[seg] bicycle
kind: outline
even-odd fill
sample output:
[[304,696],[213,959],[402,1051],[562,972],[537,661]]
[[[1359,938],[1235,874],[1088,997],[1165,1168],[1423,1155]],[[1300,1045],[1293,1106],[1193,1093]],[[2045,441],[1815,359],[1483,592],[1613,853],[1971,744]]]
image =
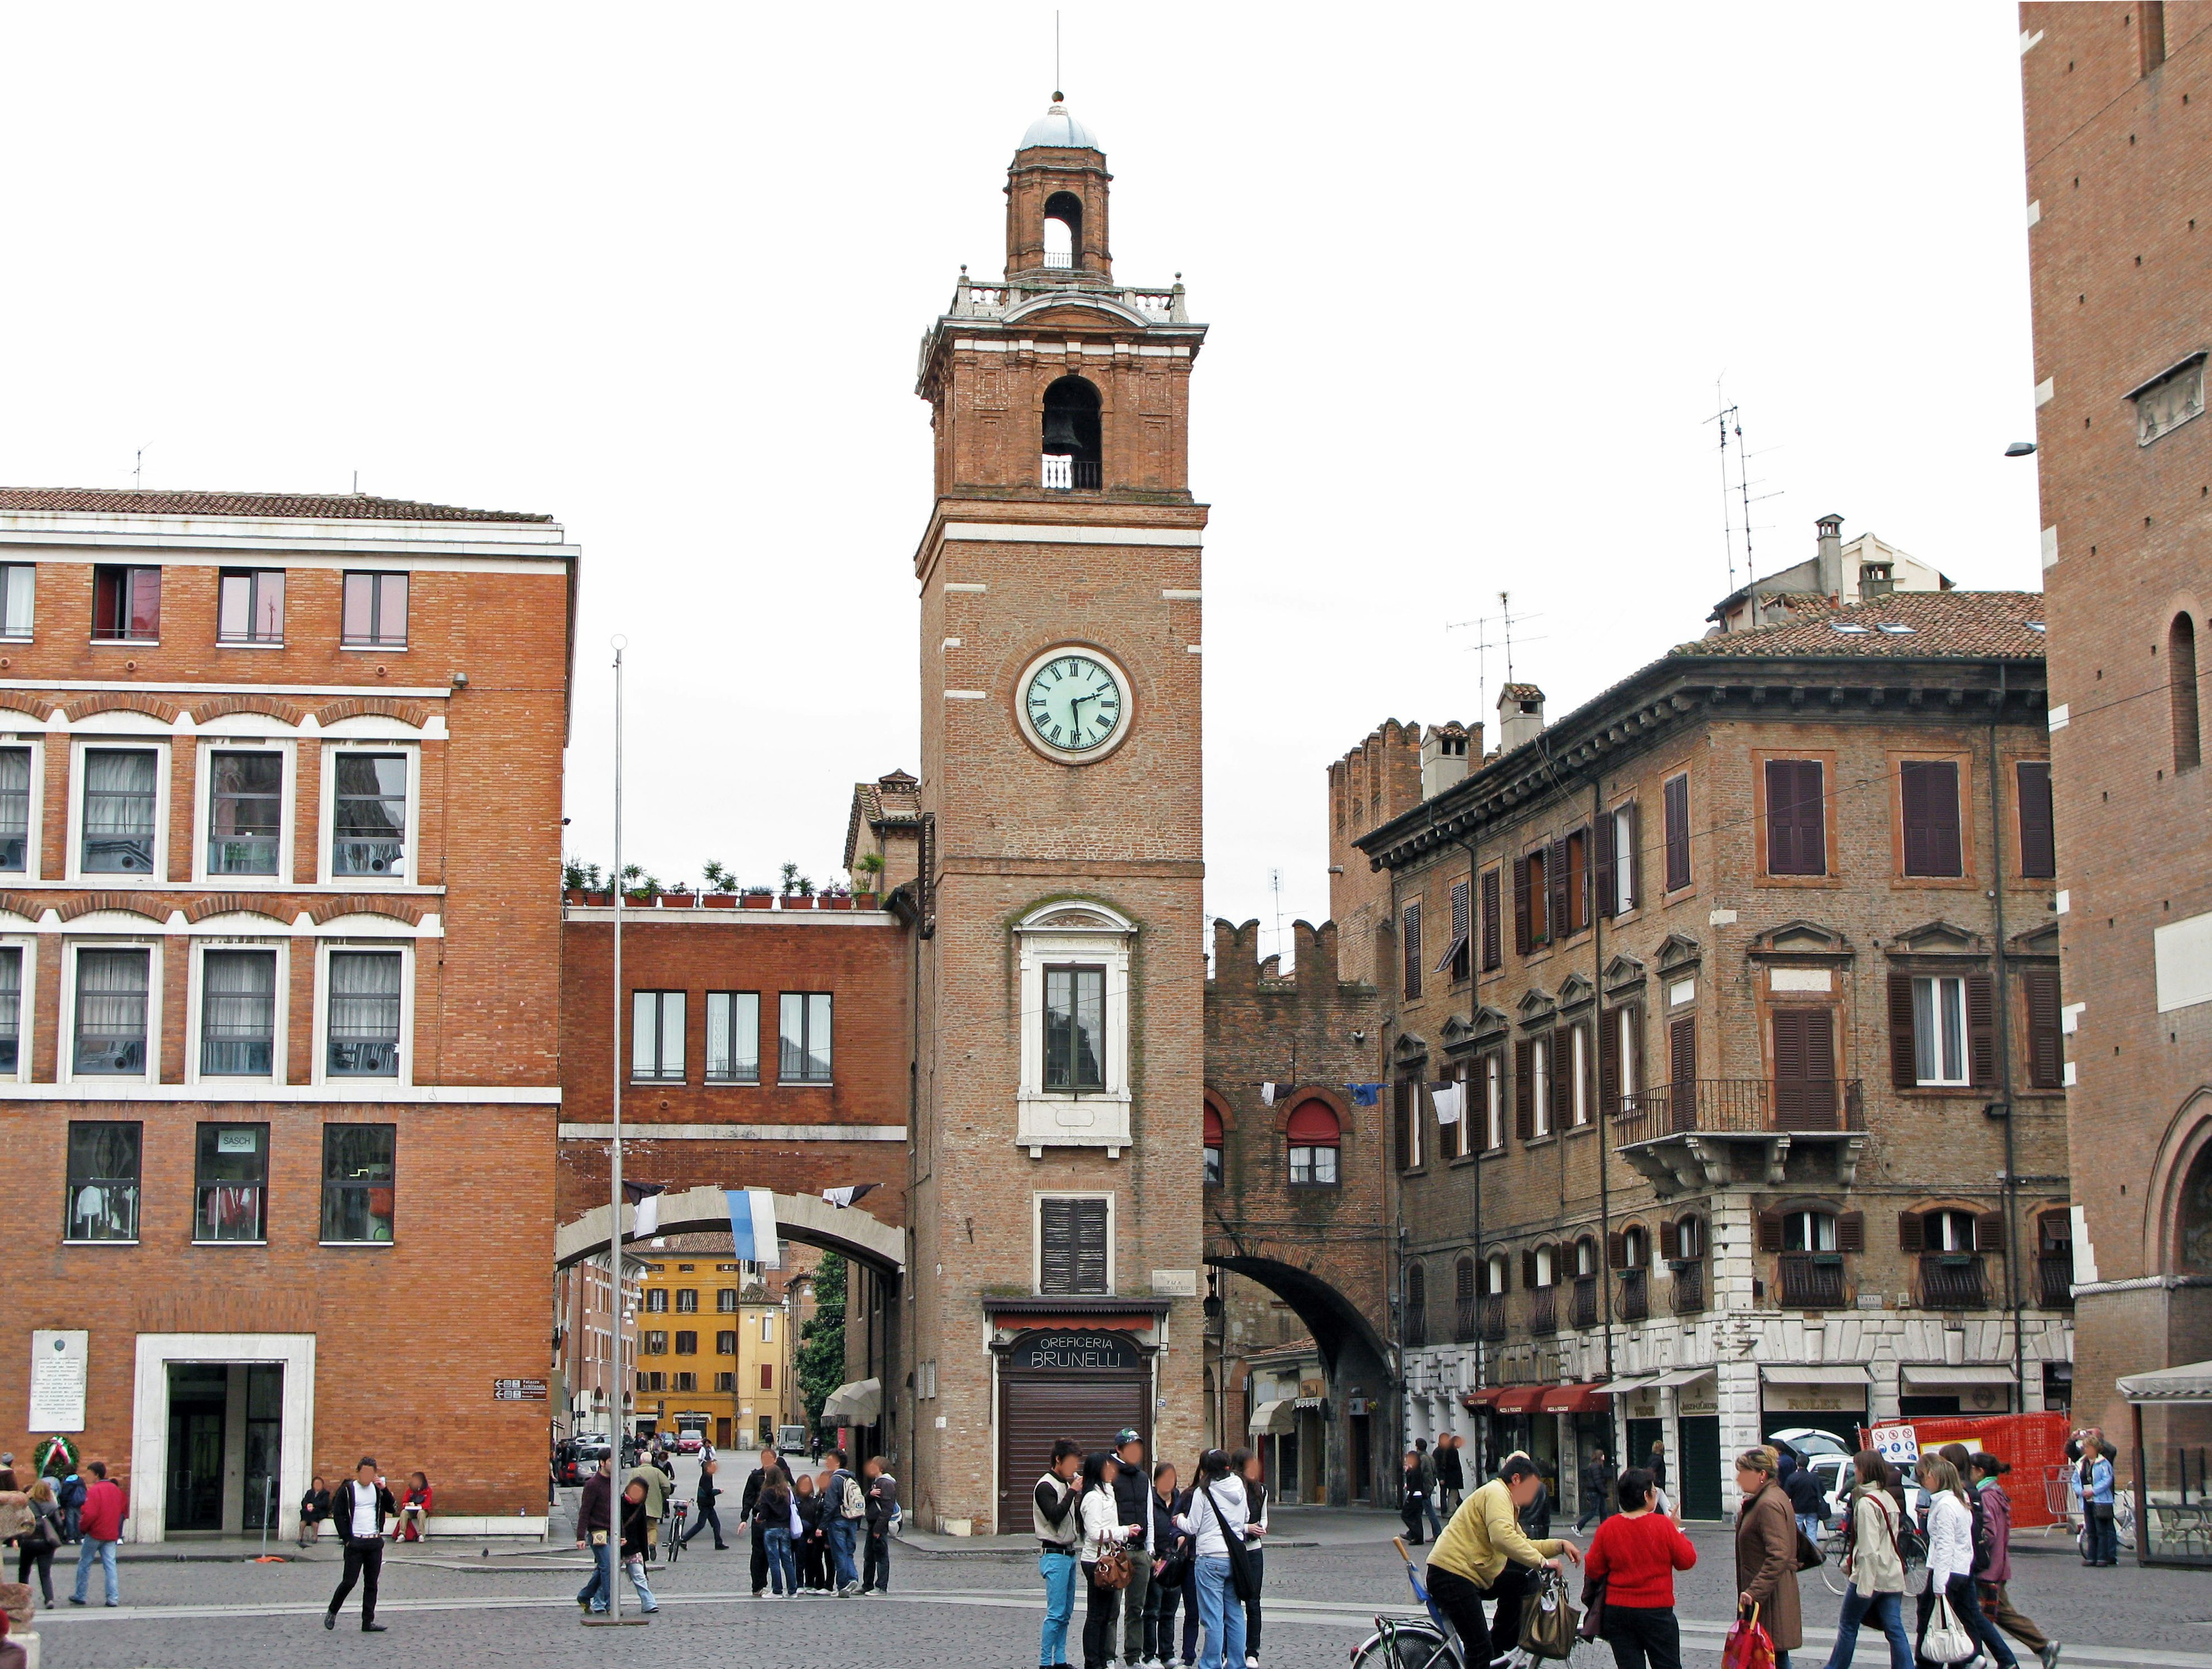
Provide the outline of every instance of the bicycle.
[[672,1565],[681,1555],[684,1545],[684,1528],[690,1504],[681,1501],[669,1502],[663,1522],[661,1541],[667,1562]]
[[[1393,1545],[1404,1562],[1409,1583],[1425,1617],[1394,1617],[1378,1612],[1375,1617],[1376,1632],[1350,1651],[1351,1669],[1469,1669],[1455,1631],[1421,1581],[1419,1571],[1402,1538],[1393,1538]],[[1508,1669],[1535,1669],[1534,1654],[1516,1647],[1504,1660]],[[1474,1669],[1487,1669],[1489,1660],[1486,1653]]]
[[[1899,1551],[1902,1558],[1905,1593],[1917,1597],[1926,1591],[1929,1579],[1926,1563],[1927,1545],[1924,1535],[1908,1520],[1899,1528]],[[1821,1577],[1829,1592],[1841,1596],[1850,1585],[1844,1569],[1844,1560],[1850,1546],[1848,1519],[1829,1530],[1820,1539],[1818,1546],[1822,1556]]]

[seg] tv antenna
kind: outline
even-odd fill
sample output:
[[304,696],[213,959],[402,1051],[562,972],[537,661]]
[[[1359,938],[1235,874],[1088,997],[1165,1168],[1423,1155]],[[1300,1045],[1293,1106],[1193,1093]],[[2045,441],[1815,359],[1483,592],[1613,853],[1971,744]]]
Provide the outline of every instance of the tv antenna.
[[[1511,612],[1509,592],[1498,592],[1499,613],[1473,620],[1447,623],[1446,630],[1474,629],[1478,636],[1470,649],[1478,655],[1478,711],[1487,710],[1481,707],[1486,688],[1486,655],[1492,648],[1502,649],[1506,659],[1506,682],[1513,682],[1514,627],[1544,618],[1540,613],[1516,614]],[[1522,635],[1520,640],[1523,645],[1547,640],[1547,637]],[[1498,628],[1498,635],[1493,640],[1492,628]]]
[[134,464],[134,491],[143,490],[143,460],[144,446],[137,449]]
[[[1779,492],[1762,494],[1755,501],[1748,491],[1748,457],[1737,404],[1723,404],[1709,420],[1717,423],[1723,515],[1723,533],[1729,574],[1729,596],[1735,594],[1735,536],[1739,529],[1737,511],[1740,505],[1746,591],[1749,595],[1749,625],[1759,626],[1751,503],[1780,496]],[[1733,482],[1729,480],[1729,455],[1732,441],[1736,468]],[[1717,403],[1723,398],[1721,379],[1716,379]]]
[[1064,102],[1064,94],[1060,90],[1063,85],[1061,72],[1061,12],[1055,9],[1054,18],[1054,67],[1053,102]]
[[1279,867],[1271,870],[1271,884],[1273,898],[1273,908],[1278,957],[1282,956],[1284,947],[1282,921],[1281,884],[1281,872]]

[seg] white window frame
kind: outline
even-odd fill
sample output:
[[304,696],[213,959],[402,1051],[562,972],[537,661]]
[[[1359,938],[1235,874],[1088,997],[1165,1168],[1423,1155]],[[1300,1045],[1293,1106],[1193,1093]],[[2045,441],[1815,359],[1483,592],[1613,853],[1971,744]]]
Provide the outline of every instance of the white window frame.
[[1589,1083],[1589,1027],[1578,1023],[1570,1028],[1571,1045],[1570,1050],[1571,1080],[1571,1095],[1572,1126],[1578,1129],[1587,1127],[1591,1120],[1590,1095]]
[[[793,991],[777,991],[775,1083],[781,1088],[828,1089],[837,1084],[836,1018],[837,1004],[835,992],[808,989]],[[812,1029],[808,1005],[815,997],[829,999],[830,1014],[830,1047],[828,1052],[830,1071],[829,1077],[786,1077],[783,1071],[782,1046],[786,1036],[782,1023],[785,1003],[793,998],[799,999],[802,1031],[800,1053],[803,1059],[817,1053],[812,1047]]]
[[[1784,1251],[1820,1254],[1833,1254],[1838,1250],[1838,1217],[1836,1212],[1814,1208],[1805,1208],[1784,1213],[1783,1222]],[[1808,1241],[1817,1241],[1820,1237],[1819,1224],[1826,1223],[1826,1245],[1809,1244],[1802,1247],[1790,1247],[1788,1243],[1792,1223],[1802,1223],[1804,1231],[1803,1237]]]
[[1647,1268],[1650,1262],[1650,1241],[1649,1234],[1642,1226],[1632,1224],[1622,1231],[1624,1271],[1634,1271]]
[[[1118,1290],[1117,1244],[1118,1215],[1116,1191],[1051,1188],[1033,1191],[1031,1217],[1032,1235],[1031,1294],[1042,1296],[1042,1207],[1045,1199],[1103,1200],[1106,1202],[1106,1265],[1103,1292],[1109,1296]],[[1056,1296],[1094,1296],[1102,1295],[1051,1295]]]
[[[1964,1255],[1978,1251],[1978,1226],[1972,1213],[1956,1208],[1943,1208],[1926,1213],[1923,1218],[1923,1251],[1930,1253]],[[1966,1244],[1960,1246],[1937,1244],[1950,1229],[1963,1226]]]
[[1617,1093],[1622,1108],[1632,1105],[1638,1094],[1636,1067],[1640,1040],[1638,1035],[1639,1007],[1626,1004],[1613,1011],[1615,1019],[1613,1046],[1617,1052],[1618,1082]]
[[[92,935],[64,940],[59,1028],[57,1054],[57,1082],[64,1083],[83,1083],[121,1086],[158,1083],[162,1038],[163,940],[157,933],[110,936]],[[82,950],[147,950],[149,953],[147,1018],[146,1069],[143,1075],[76,1074],[74,1066],[78,952]]]
[[[203,734],[198,739],[195,759],[191,872],[194,884],[246,889],[264,886],[289,886],[293,881],[296,828],[297,742],[289,738]],[[212,804],[212,752],[277,752],[283,756],[278,860],[276,873],[265,876],[213,872],[208,865],[208,846]]]
[[1535,1253],[1536,1285],[1539,1289],[1558,1286],[1559,1282],[1559,1264],[1555,1248],[1549,1246],[1538,1247]]
[[22,934],[0,934],[0,950],[13,948],[21,950],[21,971],[18,1025],[18,1062],[11,1080],[19,1083],[32,1083],[31,1067],[34,1045],[34,1022],[38,1011],[35,999],[38,938]]
[[1574,1242],[1575,1273],[1577,1278],[1593,1276],[1597,1272],[1598,1258],[1594,1244],[1587,1239],[1578,1239]]
[[[1132,1105],[1128,1063],[1128,1007],[1135,925],[1108,907],[1088,901],[1059,901],[1037,911],[1016,927],[1020,1034],[1016,1143],[1040,1160],[1048,1146],[1103,1147],[1111,1159],[1131,1144]],[[1095,966],[1104,969],[1103,1089],[1081,1091],[1044,1089],[1044,968],[1073,965]]]
[[[361,892],[401,889],[419,885],[421,810],[421,745],[420,741],[362,736],[331,740],[323,745],[320,761],[318,823],[318,874],[321,884]],[[404,841],[404,874],[383,877],[337,874],[334,868],[335,791],[337,758],[348,752],[375,754],[401,753],[406,757],[408,804]]]
[[[1961,975],[1913,975],[1915,1082],[1918,1087],[1964,1087],[1971,1082],[1971,1039],[1968,1033],[1965,980]],[[1925,1039],[1936,1076],[1921,1076],[1919,1069],[1923,1041],[1921,1009],[1922,987],[1929,988],[1928,1012],[1934,1023],[1934,1032]],[[1955,1021],[1959,1072],[1956,1077],[1943,1075],[1943,1062],[1947,1011]],[[1956,1006],[1946,1011],[1944,987],[1950,987]]]
[[1613,821],[1614,862],[1614,914],[1626,914],[1638,907],[1634,884],[1639,869],[1633,844],[1635,830],[1635,802],[1629,801],[1613,808],[1609,814]]
[[1533,1100],[1531,1124],[1532,1139],[1543,1139],[1552,1135],[1551,1057],[1551,1041],[1549,1036],[1538,1036],[1531,1041],[1531,1092]]
[[1495,1296],[1503,1297],[1510,1287],[1511,1265],[1510,1258],[1504,1252],[1495,1252],[1485,1260],[1486,1288],[1479,1296],[1486,1297]]
[[[27,643],[34,641],[36,625],[37,564],[33,563],[12,563],[0,564],[0,640],[14,643]],[[5,602],[7,594],[14,590],[19,574],[30,575],[31,595],[30,620],[26,629],[21,632],[9,632],[5,623]]]
[[203,1082],[201,1029],[204,986],[204,956],[210,950],[275,951],[275,998],[272,1022],[272,1070],[266,1078],[230,1075],[204,1076],[204,1082],[222,1085],[284,1084],[288,1080],[288,1029],[291,944],[288,938],[240,937],[196,938],[189,940],[185,1083],[194,1085]]
[[1503,1053],[1494,1049],[1484,1056],[1484,1077],[1486,1131],[1486,1151],[1502,1150],[1505,1144],[1507,1137],[1503,1079]]
[[[72,883],[103,890],[156,888],[168,885],[172,764],[172,742],[166,725],[158,731],[118,729],[95,735],[71,735],[66,877]],[[83,816],[87,751],[91,750],[153,750],[156,756],[153,871],[143,877],[111,871],[89,872],[82,868]],[[103,714],[102,723],[130,715]]]
[[1677,1247],[1679,1262],[1700,1262],[1705,1255],[1709,1236],[1706,1218],[1693,1215],[1677,1219]]
[[[626,1082],[635,1086],[688,1084],[688,1029],[690,1017],[689,992],[685,989],[649,986],[633,988],[629,992],[624,1037],[622,1045],[624,1051]],[[639,997],[653,998],[656,1041],[665,1041],[667,998],[676,998],[679,1013],[676,1031],[676,1076],[637,1076],[637,1004]],[[665,1051],[657,1051],[658,1057],[665,1059]]]
[[[763,993],[760,990],[710,989],[705,992],[702,1008],[702,1083],[708,1087],[755,1088],[762,1084],[761,998]],[[754,1051],[753,1071],[750,1077],[714,1076],[712,1068],[711,1042],[714,1006],[717,997],[730,1000],[732,1023],[739,1000],[750,998],[753,1009]],[[835,1004],[833,1000],[833,1046]],[[779,1035],[779,1065],[781,1038]]]
[[[414,1085],[416,947],[413,938],[350,937],[320,939],[316,942],[310,1084],[345,1092],[349,1097],[371,1102],[388,1099],[391,1089]],[[401,957],[398,1072],[393,1077],[330,1077],[327,1071],[330,980],[329,957],[335,951],[397,951]]]
[[27,881],[38,878],[42,872],[46,742],[40,733],[20,731],[0,733],[0,748],[27,748],[29,752],[29,786],[25,864],[21,871],[0,871],[0,886],[5,886],[12,877]]

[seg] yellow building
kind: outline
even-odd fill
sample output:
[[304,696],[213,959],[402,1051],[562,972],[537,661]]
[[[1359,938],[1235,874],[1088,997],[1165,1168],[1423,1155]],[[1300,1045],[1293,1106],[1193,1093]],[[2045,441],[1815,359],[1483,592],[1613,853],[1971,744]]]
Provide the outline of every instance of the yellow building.
[[696,1429],[719,1448],[771,1441],[776,1426],[798,1418],[792,1370],[794,1332],[782,1292],[790,1271],[763,1271],[753,1263],[731,1260],[725,1237],[701,1234],[656,1241],[647,1249],[637,1322],[634,1430],[640,1435]]

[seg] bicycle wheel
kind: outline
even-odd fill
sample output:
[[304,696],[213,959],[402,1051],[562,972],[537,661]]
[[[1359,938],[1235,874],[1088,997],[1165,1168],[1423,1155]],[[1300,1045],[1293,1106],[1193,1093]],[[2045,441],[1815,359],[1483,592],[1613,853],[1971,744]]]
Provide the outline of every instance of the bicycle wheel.
[[1908,1532],[1901,1542],[1905,1593],[1917,1597],[1928,1591],[1929,1579],[1926,1561],[1927,1549],[1926,1540],[1917,1532]]
[[1844,1559],[1848,1548],[1848,1538],[1844,1531],[1838,1529],[1830,1532],[1820,1539],[1820,1547],[1823,1558],[1820,1569],[1823,1582],[1830,1592],[1841,1597],[1849,1585],[1844,1570]]
[[1462,1669],[1458,1654],[1442,1635],[1426,1624],[1408,1623],[1393,1625],[1370,1637],[1352,1658],[1352,1669]]

